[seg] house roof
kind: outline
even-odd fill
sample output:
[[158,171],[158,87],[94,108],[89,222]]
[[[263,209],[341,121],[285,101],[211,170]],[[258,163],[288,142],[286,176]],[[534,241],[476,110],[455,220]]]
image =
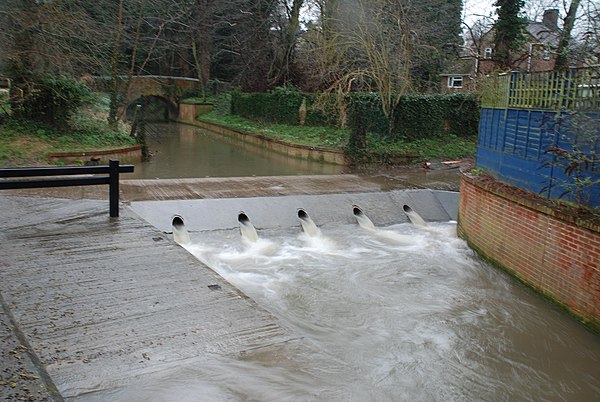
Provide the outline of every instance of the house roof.
[[[522,50],[524,52],[531,51],[530,44],[537,45],[542,44],[554,48],[558,47],[559,42],[562,31],[557,25],[558,14],[558,10],[548,10],[544,14],[543,21],[527,21],[525,29],[528,36]],[[495,27],[482,32],[479,37],[474,39],[479,43],[480,49],[472,42],[468,42],[461,52],[460,58],[447,67],[440,76],[459,75],[467,76],[473,74],[474,68],[474,59],[481,59],[484,55],[479,53],[483,52],[485,47],[493,45],[493,39]]]
[[440,76],[444,76],[457,75],[468,76],[472,74],[473,68],[473,60],[470,58],[463,58],[455,61],[445,69],[444,73],[440,74]]
[[558,46],[561,31],[557,28],[553,28],[546,25],[541,22],[537,22],[528,22],[526,29],[529,34],[538,42],[554,47]]

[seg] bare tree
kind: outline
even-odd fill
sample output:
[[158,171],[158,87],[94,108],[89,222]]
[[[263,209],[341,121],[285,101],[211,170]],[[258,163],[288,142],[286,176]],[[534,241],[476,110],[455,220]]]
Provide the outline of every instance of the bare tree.
[[473,22],[469,22],[463,21],[465,40],[461,53],[474,61],[473,70],[474,73],[477,77],[481,72],[481,61],[484,56],[485,58],[484,51],[486,46],[489,45],[485,40],[486,34],[489,33],[493,26],[493,20],[489,17],[481,14],[478,19]]
[[287,85],[291,78],[295,60],[296,50],[296,45],[300,30],[300,13],[304,4],[304,0],[280,0],[280,4],[277,9],[281,11],[275,15],[277,38],[274,49],[274,56],[269,73],[269,77],[274,85]]
[[0,32],[0,52],[4,57],[4,71],[8,73],[18,82],[26,82],[46,74],[68,74],[76,76],[83,73],[102,70],[109,58],[108,34],[96,23],[82,3],[77,1],[70,2],[62,1],[43,2],[32,0],[4,0],[0,5],[0,22],[3,28]]

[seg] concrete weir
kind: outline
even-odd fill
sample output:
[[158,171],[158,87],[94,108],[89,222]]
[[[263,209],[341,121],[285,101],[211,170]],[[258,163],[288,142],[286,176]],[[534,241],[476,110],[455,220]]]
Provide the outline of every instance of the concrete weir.
[[119,219],[109,218],[103,201],[0,196],[0,248],[1,300],[38,361],[38,368],[67,400],[110,394],[113,390],[185,365],[201,365],[216,357],[247,358],[253,354],[268,355],[270,361],[283,358],[277,354],[278,345],[295,343],[299,349],[309,347],[268,312],[194,257],[172,239],[172,218],[179,215],[189,231],[238,229],[241,210],[257,229],[299,226],[297,210],[302,207],[318,225],[337,224],[356,224],[353,208],[358,205],[377,226],[408,221],[402,207],[407,204],[427,221],[456,220],[457,193],[431,190],[397,190],[388,192],[168,201],[138,201],[123,209]]
[[403,209],[403,205],[408,205],[426,221],[443,221],[456,220],[458,193],[438,190],[395,190],[386,192],[353,193],[318,195],[296,195],[273,197],[262,197],[186,200],[148,201],[131,202],[131,209],[137,214],[158,229],[166,233],[171,233],[171,217],[175,214],[183,217],[187,229],[192,232],[209,230],[234,229],[238,227],[238,214],[242,209],[257,229],[275,229],[299,226],[298,209],[304,210],[317,225],[340,224],[353,224],[357,222],[353,212],[353,206],[359,206],[369,217],[375,225],[388,225],[409,221]]

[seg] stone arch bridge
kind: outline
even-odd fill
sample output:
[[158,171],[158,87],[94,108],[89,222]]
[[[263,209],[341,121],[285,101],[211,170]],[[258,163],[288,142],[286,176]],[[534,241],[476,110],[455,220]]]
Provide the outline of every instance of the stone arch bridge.
[[[178,117],[179,102],[183,99],[185,92],[198,89],[199,80],[194,78],[153,75],[143,75],[141,76],[132,76],[130,80],[125,76],[118,76],[119,92],[126,94],[123,103],[123,107],[120,113],[124,118],[131,116],[135,107],[143,101],[147,106],[152,104],[160,106],[165,119],[173,119]],[[90,84],[95,90],[109,92],[111,77],[95,77]]]

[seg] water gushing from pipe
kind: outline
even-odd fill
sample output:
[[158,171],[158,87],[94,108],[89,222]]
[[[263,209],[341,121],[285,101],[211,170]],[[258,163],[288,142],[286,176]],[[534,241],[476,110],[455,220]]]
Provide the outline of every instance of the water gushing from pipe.
[[383,230],[375,227],[372,222],[357,205],[353,205],[353,213],[357,220],[359,225],[362,228],[372,232],[378,238],[388,243],[407,245],[413,245],[418,243],[418,240],[412,236],[401,234],[391,230]]
[[240,229],[240,233],[243,240],[250,243],[255,243],[258,239],[258,235],[255,229],[247,215],[242,211],[238,215],[238,220]]
[[365,229],[370,230],[377,230],[372,222],[363,212],[357,205],[353,205],[352,207],[353,209],[353,213],[357,220],[359,225],[360,226]]
[[297,210],[297,215],[299,219],[305,234],[311,237],[315,237],[320,235],[321,233],[319,229],[312,220],[308,214],[301,208]]
[[407,205],[403,205],[403,209],[405,213],[411,222],[413,224],[417,226],[427,226],[427,224],[420,215]]
[[172,228],[174,241],[182,246],[192,244],[186,227],[184,221],[182,217],[178,215],[174,215],[172,219]]

